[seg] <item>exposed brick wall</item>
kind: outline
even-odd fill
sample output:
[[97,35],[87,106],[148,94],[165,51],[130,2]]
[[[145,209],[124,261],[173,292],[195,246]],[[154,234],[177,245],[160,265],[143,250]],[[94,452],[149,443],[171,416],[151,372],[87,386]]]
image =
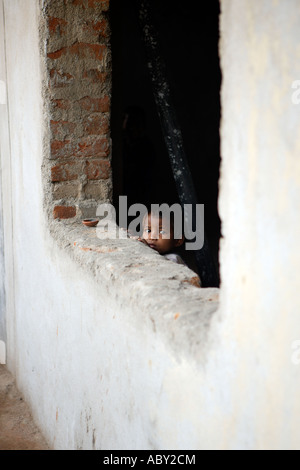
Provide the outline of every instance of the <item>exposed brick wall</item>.
[[46,48],[49,109],[50,147],[50,158],[49,179],[51,186],[53,218],[66,218],[92,216],[99,201],[111,199],[111,155],[110,132],[110,92],[111,88],[110,33],[108,18],[109,0],[47,0],[44,5],[47,27],[47,44]]

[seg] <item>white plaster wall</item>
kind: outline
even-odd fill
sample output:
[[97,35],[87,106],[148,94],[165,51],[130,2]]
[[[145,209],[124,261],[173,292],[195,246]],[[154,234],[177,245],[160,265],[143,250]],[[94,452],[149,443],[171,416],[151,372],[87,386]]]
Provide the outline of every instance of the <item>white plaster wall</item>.
[[221,248],[221,303],[224,314],[224,328],[221,336],[227,340],[223,346],[227,357],[230,351],[232,381],[228,392],[231,405],[231,430],[224,440],[225,446],[259,448],[300,448],[299,416],[300,365],[295,363],[296,352],[292,347],[295,340],[300,340],[300,277],[299,273],[300,257],[299,243],[300,227],[299,215],[300,211],[300,106],[292,103],[292,83],[299,78],[300,42],[300,3],[296,0],[226,0],[221,2],[222,11],[221,22],[222,108],[222,126],[221,130],[222,150],[220,209],[224,239]]
[[[0,198],[0,364],[5,362],[6,324],[6,306],[5,297],[6,299],[5,290],[5,271],[4,248],[4,238],[3,215],[3,204],[2,199],[3,187],[1,182]],[[0,70],[0,111],[2,118],[0,121],[1,130],[0,131],[2,136],[7,130],[7,109],[6,105],[7,103],[6,82],[5,67],[4,68],[5,60],[5,56],[4,35],[2,34],[0,38],[0,61],[1,65]],[[3,19],[3,13],[1,8],[0,13],[0,30],[4,30]],[[2,160],[2,152],[6,151],[2,144],[0,150],[0,163]],[[3,179],[2,172],[6,169],[2,170],[2,164],[0,164],[0,183]]]
[[[4,239],[3,220],[2,193],[0,190],[0,364],[5,364],[6,360],[6,320],[5,285],[5,274],[4,251]],[[1,169],[0,171],[0,182],[1,180]]]
[[[4,282],[5,278],[4,253],[4,240],[3,217],[2,196],[2,192],[0,190],[0,343],[2,342],[2,347],[6,339],[6,329],[5,324],[6,324],[5,320],[6,316],[5,305],[5,286]],[[5,362],[5,358],[1,353],[2,349],[1,350],[1,343],[0,346],[0,364]],[[0,177],[1,179],[1,172]]]
[[[178,341],[175,329],[174,338],[178,345],[177,351],[154,330],[148,317],[141,309],[122,301],[122,290],[116,291],[117,282],[95,282],[88,271],[78,265],[50,237],[43,213],[41,169],[43,153],[41,78],[38,43],[38,2],[31,0],[1,0],[5,13],[8,100],[8,114],[1,114],[1,159],[3,183],[4,232],[6,273],[8,366],[15,374],[18,384],[32,408],[35,418],[53,447],[59,449],[95,448],[112,449],[239,449],[300,448],[299,419],[300,365],[292,361],[292,343],[300,338],[299,301],[299,165],[299,124],[300,108],[291,103],[291,83],[298,78],[300,28],[296,26],[300,13],[297,1],[246,0],[227,0],[222,2],[221,34],[222,86],[222,157],[220,209],[224,237],[221,248],[221,309],[214,315],[207,348],[198,352],[194,359],[186,353],[187,345]],[[140,280],[141,295],[147,305],[147,291]]]

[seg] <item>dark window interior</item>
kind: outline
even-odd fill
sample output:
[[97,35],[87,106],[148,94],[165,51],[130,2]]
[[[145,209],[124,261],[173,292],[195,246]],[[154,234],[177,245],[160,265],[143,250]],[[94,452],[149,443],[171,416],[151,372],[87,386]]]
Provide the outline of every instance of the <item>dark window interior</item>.
[[[218,53],[219,27],[219,1],[215,0],[201,3],[201,8],[197,7],[197,2],[184,2],[180,0],[150,0],[154,23],[157,30],[174,106],[181,129],[186,153],[199,203],[205,203],[205,232],[217,267],[218,265],[218,249],[220,234],[220,222],[217,208],[220,149],[219,127],[220,123],[220,87],[221,77]],[[147,67],[144,47],[135,0],[111,0],[112,58],[112,108],[111,129],[113,145],[113,167],[114,205],[118,209],[118,196],[124,194],[128,196],[128,203],[139,202],[147,204],[153,202],[166,202],[170,204],[179,201],[153,95],[152,85]],[[130,151],[134,164],[129,166],[127,155]],[[125,114],[127,118],[125,137],[123,127]],[[143,139],[136,140],[136,135],[143,132]]]

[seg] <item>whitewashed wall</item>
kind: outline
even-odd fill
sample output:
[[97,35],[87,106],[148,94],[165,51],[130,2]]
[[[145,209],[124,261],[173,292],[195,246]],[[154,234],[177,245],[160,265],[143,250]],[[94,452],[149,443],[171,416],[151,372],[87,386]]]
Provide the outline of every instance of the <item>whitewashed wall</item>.
[[300,339],[300,277],[299,273],[300,255],[299,245],[300,225],[299,221],[300,205],[300,105],[292,104],[293,82],[299,78],[300,40],[300,3],[296,0],[283,1],[261,0],[226,0],[221,2],[222,13],[221,20],[222,112],[221,143],[222,147],[221,190],[219,204],[224,238],[221,248],[222,283],[221,303],[224,314],[223,345],[226,356],[231,352],[230,386],[226,392],[230,400],[230,412],[226,412],[229,431],[224,442],[226,447],[277,448],[281,447],[300,448],[300,434],[297,422],[299,418],[300,365],[295,364],[296,353],[292,347],[295,341]]
[[3,194],[5,190],[3,186],[3,180],[8,177],[7,167],[4,163],[4,156],[8,151],[9,139],[2,137],[8,135],[7,101],[6,78],[5,56],[4,29],[4,24],[3,11],[1,8],[0,15],[0,29],[2,33],[0,36],[0,117],[0,133],[1,137],[0,146],[0,160],[1,164],[0,171],[1,182],[0,201],[0,364],[5,363],[6,357],[6,289],[5,285],[6,275],[5,277],[6,270],[4,252],[4,237],[3,214]]

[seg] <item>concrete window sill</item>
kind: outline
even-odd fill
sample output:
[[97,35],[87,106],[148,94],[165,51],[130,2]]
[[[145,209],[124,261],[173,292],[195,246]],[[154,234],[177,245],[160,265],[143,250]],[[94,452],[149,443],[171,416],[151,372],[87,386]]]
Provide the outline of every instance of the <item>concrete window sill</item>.
[[130,320],[135,323],[137,328],[144,322],[149,323],[156,333],[164,336],[172,349],[178,351],[183,348],[187,353],[195,358],[199,352],[199,346],[205,341],[212,316],[217,310],[219,306],[219,288],[199,288],[196,274],[185,266],[174,263],[166,259],[137,240],[127,239],[98,239],[95,227],[86,227],[79,222],[73,223],[66,223],[62,221],[53,221],[51,225],[51,232],[61,248],[69,253],[81,269],[88,270],[96,282],[107,285],[107,294],[116,298],[124,307],[124,312],[129,306],[133,313]]

